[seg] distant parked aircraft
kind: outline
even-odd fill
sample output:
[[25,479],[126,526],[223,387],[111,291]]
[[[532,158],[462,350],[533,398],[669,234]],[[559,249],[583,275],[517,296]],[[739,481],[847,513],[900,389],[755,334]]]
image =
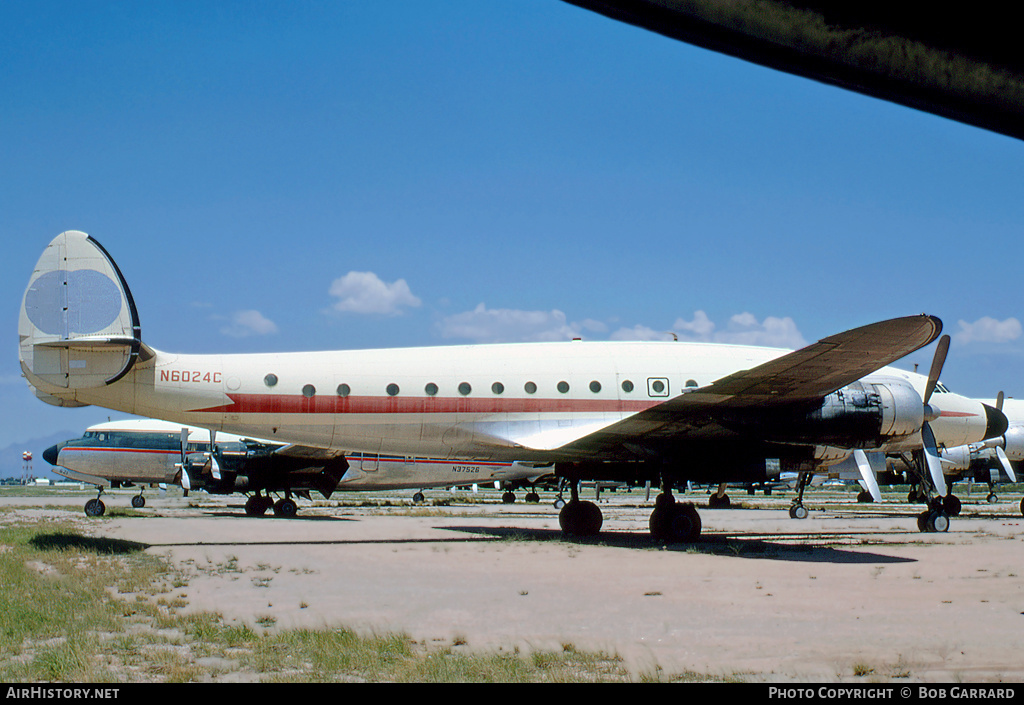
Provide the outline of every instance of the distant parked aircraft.
[[[178,484],[187,489],[201,489],[214,494],[250,493],[246,506],[247,515],[261,515],[272,507],[276,516],[293,516],[297,510],[292,494],[307,498],[313,489],[328,498],[336,491],[393,490],[519,481],[542,474],[545,470],[513,462],[471,462],[361,453],[340,454],[325,463],[322,458],[307,458],[288,445],[168,422],[149,419],[106,422],[89,427],[81,438],[69,440],[46,449],[42,456],[63,476],[103,488],[119,482],[140,485],[140,493],[131,499],[134,507],[144,507],[143,486],[157,484]],[[86,503],[86,514],[102,515],[106,509],[98,497]],[[274,502],[270,493],[284,493],[284,497]]]

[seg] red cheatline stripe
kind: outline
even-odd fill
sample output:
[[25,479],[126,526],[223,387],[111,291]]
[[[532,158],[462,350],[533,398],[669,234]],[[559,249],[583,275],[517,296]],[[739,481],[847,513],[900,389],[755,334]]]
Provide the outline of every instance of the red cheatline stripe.
[[524,398],[390,397],[355,396],[343,397],[325,395],[310,398],[300,395],[229,394],[232,404],[192,410],[193,412],[250,414],[293,413],[318,414],[451,413],[599,412],[638,412],[659,404],[666,400],[644,400],[590,399]]

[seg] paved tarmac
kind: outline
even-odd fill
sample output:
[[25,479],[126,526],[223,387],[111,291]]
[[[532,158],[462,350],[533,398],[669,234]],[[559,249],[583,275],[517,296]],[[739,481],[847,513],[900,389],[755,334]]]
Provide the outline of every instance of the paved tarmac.
[[[893,496],[880,505],[858,505],[845,497],[828,505],[809,496],[810,518],[801,521],[788,518],[788,498],[734,495],[736,509],[706,509],[706,495],[685,496],[699,505],[705,533],[698,544],[659,546],[648,537],[647,521],[653,502],[636,491],[601,495],[605,522],[600,538],[590,541],[563,540],[551,502],[534,505],[455,501],[449,506],[414,508],[404,495],[389,495],[397,507],[360,506],[354,501],[302,503],[298,518],[245,517],[241,497],[151,497],[140,517],[106,517],[85,523],[92,534],[144,543],[150,552],[167,557],[185,573],[188,585],[180,590],[190,610],[219,612],[228,620],[272,629],[342,625],[369,632],[402,631],[423,642],[493,650],[561,649],[564,645],[619,654],[634,671],[694,672],[759,681],[1023,682],[1024,674],[1024,524],[1015,495],[991,506],[979,495],[964,499],[964,511],[944,534],[918,532],[915,517],[919,509]],[[104,496],[108,506],[129,507],[129,493]],[[81,497],[63,501],[80,515]]]

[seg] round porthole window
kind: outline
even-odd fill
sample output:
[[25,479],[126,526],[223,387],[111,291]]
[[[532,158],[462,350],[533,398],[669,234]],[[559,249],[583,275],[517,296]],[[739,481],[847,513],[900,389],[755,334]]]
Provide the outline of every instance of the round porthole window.
[[337,391],[338,396],[347,397],[351,392],[350,385],[343,383],[338,386]]
[[470,384],[466,382],[463,382],[458,385],[458,389],[459,393],[465,396],[471,394],[472,388]]
[[435,396],[438,392],[438,386],[434,383],[428,383],[425,387],[425,393],[430,396]]
[[501,395],[504,391],[504,385],[499,382],[494,382],[491,387],[492,392],[496,395]]
[[316,394],[316,390],[313,384],[305,384],[302,389],[302,393],[304,397],[311,398]]
[[602,388],[600,382],[596,381],[592,381],[589,385],[589,390],[595,394],[600,392]]
[[386,393],[390,396],[396,396],[399,392],[399,386],[394,383],[389,383],[386,388]]
[[569,392],[569,384],[565,381],[561,381],[557,383],[556,387],[559,392],[564,394]]
[[627,393],[631,393],[634,389],[634,384],[629,380],[624,380],[621,384],[622,390]]
[[534,382],[530,381],[524,384],[524,390],[529,394],[535,394],[537,390],[537,386]]
[[278,377],[273,373],[265,375],[264,382],[266,386],[271,387],[275,386],[278,382]]

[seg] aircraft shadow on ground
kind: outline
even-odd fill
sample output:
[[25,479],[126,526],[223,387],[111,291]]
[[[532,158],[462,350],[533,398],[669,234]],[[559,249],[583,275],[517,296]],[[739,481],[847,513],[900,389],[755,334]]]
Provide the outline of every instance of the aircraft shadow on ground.
[[[915,559],[888,555],[869,550],[822,545],[831,542],[856,540],[856,534],[779,535],[773,539],[704,534],[697,542],[668,544],[658,542],[646,533],[620,532],[607,532],[588,538],[567,537],[559,530],[472,526],[447,526],[443,529],[492,536],[497,539],[532,541],[546,541],[629,549],[655,549],[681,553],[692,553],[740,558],[800,562],[846,564],[868,564],[916,562]],[[809,545],[783,543],[788,539],[816,542]],[[865,533],[864,540],[877,535]]]
[[103,555],[123,555],[140,552],[150,547],[146,544],[133,541],[111,538],[83,536],[71,533],[58,532],[37,535],[30,539],[29,543],[38,550],[80,550]]

